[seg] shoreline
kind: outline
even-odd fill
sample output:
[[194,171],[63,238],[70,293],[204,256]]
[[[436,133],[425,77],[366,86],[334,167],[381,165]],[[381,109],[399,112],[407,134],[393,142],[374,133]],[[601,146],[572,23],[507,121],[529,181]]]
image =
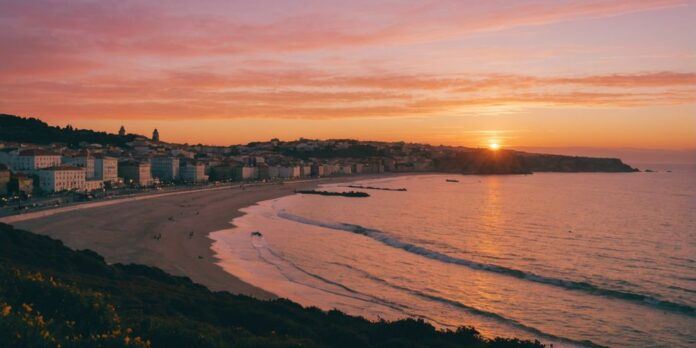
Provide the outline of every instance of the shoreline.
[[319,184],[352,182],[360,180],[400,176],[413,174],[400,173],[396,174],[368,175],[314,179],[275,184],[217,187],[180,192],[172,192],[87,203],[0,218],[0,222],[60,240],[67,246],[76,250],[89,249],[104,257],[107,263],[141,264],[159,268],[172,275],[185,276],[213,291],[228,291],[235,294],[242,294],[261,299],[277,299],[275,294],[247,283],[222,268],[212,248],[214,241],[209,235],[220,230],[235,228],[231,221],[243,215],[242,209],[267,200],[294,194],[295,190],[316,188]]

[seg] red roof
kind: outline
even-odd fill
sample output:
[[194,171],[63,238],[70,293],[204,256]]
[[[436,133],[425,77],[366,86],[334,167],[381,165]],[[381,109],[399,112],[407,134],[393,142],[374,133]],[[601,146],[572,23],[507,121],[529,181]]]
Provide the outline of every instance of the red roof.
[[57,166],[41,169],[44,170],[56,171],[61,170],[80,171],[84,170],[84,168],[80,167],[73,166],[69,165],[60,165],[58,166]]
[[30,149],[28,150],[23,150],[19,152],[19,156],[60,156],[60,155],[54,152],[46,150],[38,149]]

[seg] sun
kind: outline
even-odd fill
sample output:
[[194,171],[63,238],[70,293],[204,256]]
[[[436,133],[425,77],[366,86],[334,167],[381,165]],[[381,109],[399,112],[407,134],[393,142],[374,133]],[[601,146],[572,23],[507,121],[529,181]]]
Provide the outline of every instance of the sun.
[[489,146],[490,149],[493,150],[498,150],[500,147],[501,146],[497,143],[490,143]]

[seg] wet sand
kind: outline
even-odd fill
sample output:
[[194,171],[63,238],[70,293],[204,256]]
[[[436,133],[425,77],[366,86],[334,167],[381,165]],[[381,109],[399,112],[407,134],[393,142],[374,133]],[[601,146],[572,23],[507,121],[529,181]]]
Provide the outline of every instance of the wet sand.
[[283,184],[248,186],[242,189],[237,186],[193,191],[182,193],[166,193],[145,198],[139,197],[123,199],[116,201],[88,203],[81,206],[68,207],[21,217],[8,217],[0,221],[11,224],[18,228],[49,236],[62,241],[67,246],[75,250],[90,249],[101,255],[110,263],[134,263],[157,267],[173,275],[186,276],[195,282],[206,286],[213,291],[228,291],[232,293],[249,295],[261,299],[268,299],[276,297],[271,293],[246,283],[227,273],[218,265],[210,247],[212,240],[208,237],[209,233],[231,227],[231,221],[242,214],[239,210],[261,201],[293,194],[294,190],[311,189],[322,183],[343,182],[372,178],[376,176],[358,176],[313,180]]

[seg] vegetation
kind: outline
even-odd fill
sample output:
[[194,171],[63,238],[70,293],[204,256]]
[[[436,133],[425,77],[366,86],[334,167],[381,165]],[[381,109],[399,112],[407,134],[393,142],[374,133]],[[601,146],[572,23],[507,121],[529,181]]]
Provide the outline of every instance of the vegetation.
[[103,145],[111,145],[122,146],[135,139],[136,135],[130,134],[123,136],[108,133],[82,129],[76,129],[70,126],[62,128],[55,126],[50,126],[44,122],[34,118],[24,118],[12,115],[0,114],[0,140],[5,141],[31,143],[39,144],[62,143],[75,146],[82,142],[90,143],[95,143]]
[[249,297],[210,291],[204,287],[193,283],[187,278],[171,276],[158,269],[137,265],[108,265],[95,252],[70,250],[58,241],[0,224],[0,347],[235,347],[532,347],[542,347],[540,343],[513,339],[484,339],[472,327],[463,327],[455,331],[439,331],[423,321],[410,319],[393,322],[372,322],[335,311],[325,312],[315,308],[304,308],[287,300],[260,301]]

